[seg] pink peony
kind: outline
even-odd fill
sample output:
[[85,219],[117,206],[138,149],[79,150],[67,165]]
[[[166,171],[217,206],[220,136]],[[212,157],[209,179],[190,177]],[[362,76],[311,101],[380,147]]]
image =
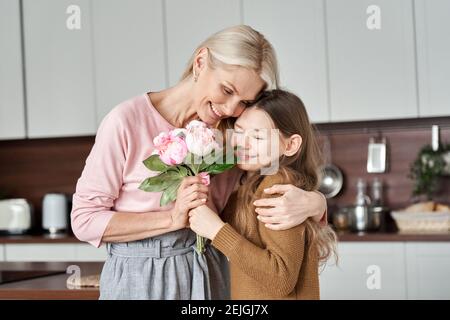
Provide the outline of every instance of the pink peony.
[[210,177],[208,173],[206,172],[202,172],[198,174],[201,178],[201,182],[205,185],[208,186],[210,183]]
[[164,132],[160,133],[157,137],[154,138],[153,142],[158,153],[160,157],[161,161],[168,165],[176,165],[182,163],[186,156],[188,152],[186,142],[182,138],[171,131],[170,133]]
[[207,125],[201,121],[193,120],[187,126],[186,139],[186,143],[189,151],[193,154],[200,156],[205,156],[209,154],[218,147],[213,130],[207,127]]

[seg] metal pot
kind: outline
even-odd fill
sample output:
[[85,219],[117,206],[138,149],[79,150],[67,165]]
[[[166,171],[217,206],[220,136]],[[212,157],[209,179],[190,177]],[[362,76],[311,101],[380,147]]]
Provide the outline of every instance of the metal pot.
[[348,208],[349,222],[349,226],[352,231],[368,231],[379,230],[384,224],[384,219],[386,211],[384,207],[376,207],[360,205],[361,206],[353,206]]
[[335,228],[340,231],[344,231],[349,229],[350,227],[350,222],[349,220],[350,216],[348,207],[344,207],[332,213],[332,223]]

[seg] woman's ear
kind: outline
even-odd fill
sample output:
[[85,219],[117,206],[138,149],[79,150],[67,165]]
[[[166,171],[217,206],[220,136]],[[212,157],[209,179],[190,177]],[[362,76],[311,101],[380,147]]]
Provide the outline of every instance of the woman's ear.
[[302,138],[300,135],[296,134],[294,134],[287,139],[286,148],[284,152],[282,153],[286,156],[291,156],[297,153],[301,147],[302,143]]
[[203,70],[206,65],[208,56],[209,53],[207,48],[205,47],[201,49],[200,50],[194,60],[194,65],[193,67],[197,75]]

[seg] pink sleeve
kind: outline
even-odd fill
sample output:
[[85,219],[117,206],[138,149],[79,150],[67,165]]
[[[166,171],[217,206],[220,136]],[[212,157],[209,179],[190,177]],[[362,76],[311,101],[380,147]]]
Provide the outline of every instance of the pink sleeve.
[[103,234],[110,220],[115,212],[111,210],[115,200],[119,196],[119,192],[123,182],[123,173],[127,143],[125,132],[118,109],[116,108],[111,111],[103,120],[98,129],[94,144],[87,159],[81,176],[78,180],[75,193],[73,196],[73,205],[71,215],[71,221],[72,229],[76,237],[82,241],[88,242],[96,247],[100,246]]
[[319,222],[320,225],[324,227],[328,225],[328,218],[327,209],[326,209],[322,216],[322,217]]

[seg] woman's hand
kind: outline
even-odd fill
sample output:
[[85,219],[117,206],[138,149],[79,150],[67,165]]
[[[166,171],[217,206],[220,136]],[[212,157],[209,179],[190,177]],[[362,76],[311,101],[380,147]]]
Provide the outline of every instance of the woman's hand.
[[223,226],[225,224],[217,214],[208,207],[205,204],[194,209],[189,212],[189,218],[190,228],[199,235],[207,238],[213,240],[216,235]]
[[193,209],[206,203],[208,196],[208,187],[202,183],[201,177],[197,176],[191,176],[183,179],[183,180],[178,190],[174,208],[171,210],[172,224],[175,229],[179,229],[184,228],[188,226],[188,214],[189,210]]
[[[312,217],[316,221],[320,221],[326,211],[327,206],[325,197],[319,192],[311,191],[312,192],[305,191],[291,184],[280,185],[275,185],[263,191],[268,194],[281,194],[281,197],[257,199],[254,203],[258,217],[261,222],[265,223],[267,228],[274,230],[287,230],[304,222],[307,218]],[[260,207],[272,207],[270,208],[258,208]]]

